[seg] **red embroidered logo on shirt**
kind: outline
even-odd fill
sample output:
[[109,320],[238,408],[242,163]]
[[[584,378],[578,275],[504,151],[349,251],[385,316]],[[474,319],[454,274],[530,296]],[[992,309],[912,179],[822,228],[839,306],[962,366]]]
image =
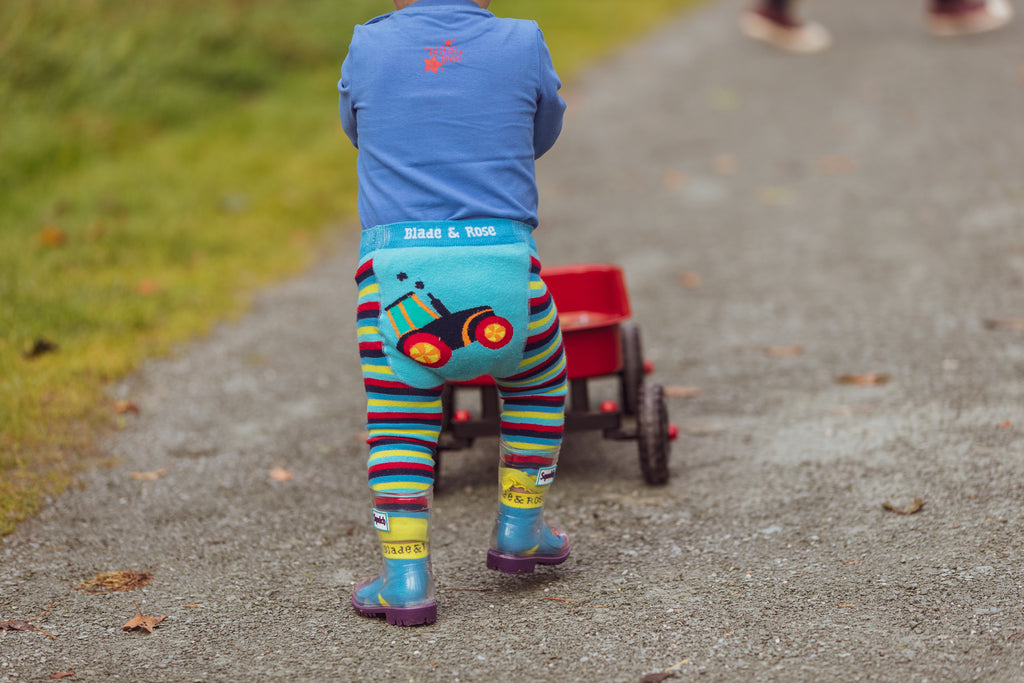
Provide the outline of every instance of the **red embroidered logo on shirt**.
[[454,41],[448,39],[444,46],[423,48],[428,52],[428,58],[424,59],[425,65],[425,71],[430,71],[436,74],[439,70],[444,71],[443,65],[451,63],[461,63],[462,59],[462,51],[457,49],[454,45]]

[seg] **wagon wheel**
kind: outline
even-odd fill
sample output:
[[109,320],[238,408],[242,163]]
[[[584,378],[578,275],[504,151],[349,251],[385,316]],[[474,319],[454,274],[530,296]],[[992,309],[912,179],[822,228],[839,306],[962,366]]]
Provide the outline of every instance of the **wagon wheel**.
[[434,368],[443,367],[450,360],[452,353],[451,347],[435,335],[422,332],[418,332],[409,335],[401,345],[402,353],[419,363],[428,367]]
[[621,324],[620,330],[623,364],[620,376],[621,392],[624,415],[636,415],[640,398],[639,395],[644,376],[644,368],[640,332],[636,324],[627,320]]
[[669,476],[668,464],[670,445],[668,414],[662,386],[654,384],[641,384],[639,392],[639,401],[637,415],[637,434],[640,465],[645,481],[653,486],[667,483]]
[[480,321],[476,326],[474,330],[474,336],[477,341],[487,348],[492,349],[497,349],[503,347],[511,340],[512,332],[512,327],[508,320],[495,315],[489,315]]

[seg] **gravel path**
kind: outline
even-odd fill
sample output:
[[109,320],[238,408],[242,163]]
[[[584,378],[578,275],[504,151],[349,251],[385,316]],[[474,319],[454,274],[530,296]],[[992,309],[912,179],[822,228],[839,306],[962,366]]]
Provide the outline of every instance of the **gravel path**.
[[[48,612],[34,623],[49,633],[0,630],[0,681],[42,680],[73,669],[73,681],[375,680],[384,681],[635,681],[671,667],[676,680],[729,681],[1024,681],[1024,610],[1021,527],[1024,502],[1024,125],[1024,19],[993,35],[945,42],[925,37],[916,6],[848,2],[811,5],[838,38],[834,50],[818,57],[790,57],[741,40],[734,26],[739,5],[729,0],[686,16],[592,70],[566,93],[571,108],[562,142],[540,163],[543,224],[537,235],[546,264],[608,260],[624,266],[655,380],[671,388],[699,387],[698,397],[670,399],[671,418],[680,428],[667,487],[644,486],[633,445],[578,433],[566,442],[548,516],[570,530],[576,549],[567,564],[520,579],[489,572],[482,565],[495,503],[495,441],[446,457],[434,535],[440,618],[434,626],[402,630],[354,614],[347,603],[352,583],[377,569],[376,542],[367,525],[361,387],[352,342],[354,236],[320,266],[263,294],[249,315],[116,386],[112,393],[141,407],[106,448],[114,462],[22,524],[0,547],[0,623]],[[131,592],[92,595],[74,588],[98,572],[151,570],[152,584]],[[146,615],[167,617],[152,634],[121,631],[137,607]],[[840,383],[844,374],[887,379],[866,385]],[[919,497],[924,507],[912,515],[887,510],[909,506]],[[284,482],[269,476],[276,466],[294,475]]]

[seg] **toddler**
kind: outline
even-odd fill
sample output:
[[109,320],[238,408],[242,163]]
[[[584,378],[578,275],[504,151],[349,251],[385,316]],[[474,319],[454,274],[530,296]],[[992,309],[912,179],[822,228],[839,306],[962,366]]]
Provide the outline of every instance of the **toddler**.
[[356,27],[338,86],[342,127],[358,150],[359,212],[362,225],[360,256],[355,278],[358,286],[358,343],[368,404],[369,482],[373,503],[371,520],[381,542],[383,565],[380,574],[357,585],[351,598],[354,609],[364,616],[383,616],[393,625],[427,625],[437,619],[430,546],[430,518],[436,449],[442,422],[443,383],[492,375],[502,398],[498,514],[487,556],[487,567],[509,573],[531,573],[537,564],[563,563],[571,552],[567,535],[543,521],[544,497],[554,478],[563,429],[566,382],[565,362],[557,311],[543,281],[532,232],[538,224],[534,161],[553,145],[561,130],[565,104],[558,92],[561,85],[542,35],[535,22],[497,18],[487,10],[490,0],[394,0],[396,11]]

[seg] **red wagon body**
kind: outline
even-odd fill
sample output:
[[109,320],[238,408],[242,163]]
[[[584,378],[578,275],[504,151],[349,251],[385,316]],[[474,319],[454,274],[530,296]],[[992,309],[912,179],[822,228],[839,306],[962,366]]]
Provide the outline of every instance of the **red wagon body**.
[[[669,424],[662,386],[645,382],[645,376],[653,367],[642,359],[639,330],[630,320],[631,310],[624,275],[620,267],[609,264],[572,264],[547,268],[541,274],[556,304],[562,332],[570,394],[566,412],[566,431],[600,429],[606,438],[638,441],[641,471],[649,484],[662,484],[668,481],[669,442],[677,436],[674,426]],[[463,382],[449,383],[444,394],[444,419],[435,476],[439,475],[440,452],[468,447],[476,437],[498,435],[500,425],[497,389],[492,379],[486,376]],[[614,375],[619,377],[620,398],[618,402],[605,401],[597,411],[591,409],[587,379]],[[456,397],[460,390],[469,387],[479,388],[481,415],[475,417],[467,411],[457,409]]]

